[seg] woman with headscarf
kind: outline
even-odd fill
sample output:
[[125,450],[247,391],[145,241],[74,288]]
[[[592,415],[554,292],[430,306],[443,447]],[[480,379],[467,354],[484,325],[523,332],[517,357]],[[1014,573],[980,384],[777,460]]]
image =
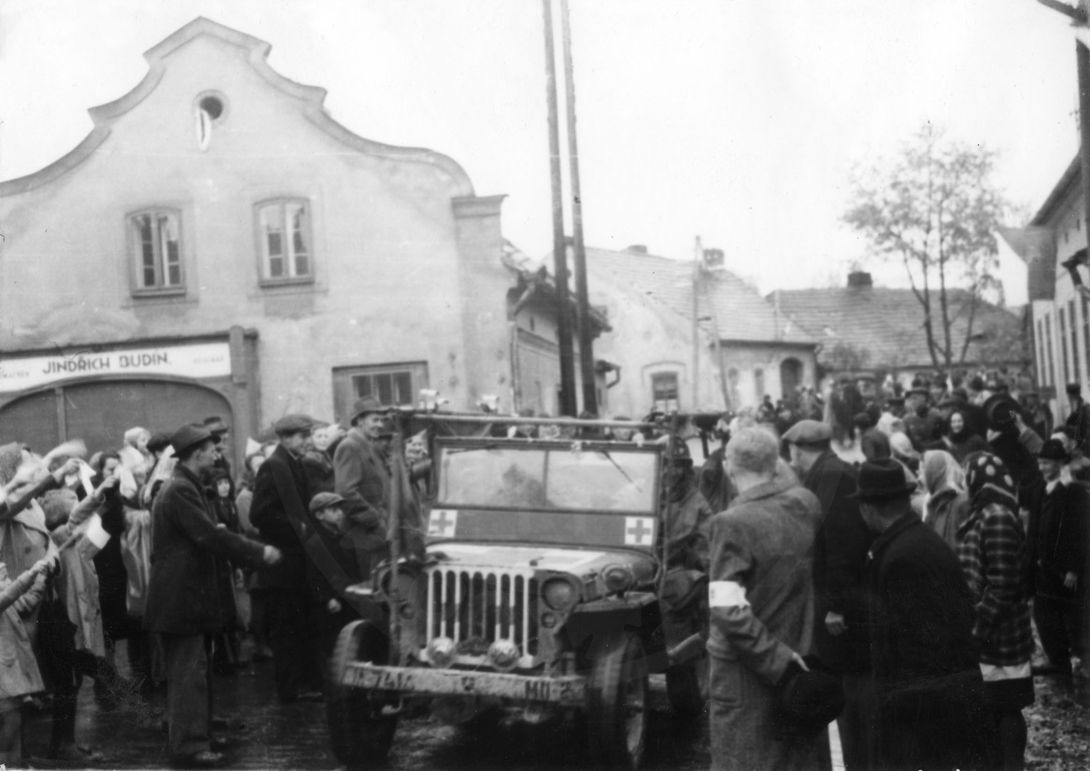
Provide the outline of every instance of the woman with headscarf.
[[939,449],[944,450],[951,454],[960,465],[971,454],[976,452],[989,451],[989,446],[985,438],[972,431],[965,417],[965,413],[960,410],[954,410],[950,415],[946,423],[945,430],[940,440],[929,445],[929,449]]
[[967,518],[969,505],[964,472],[954,456],[943,450],[929,450],[924,453],[920,469],[920,477],[927,494],[924,507],[924,521],[932,527],[948,544],[952,549],[956,550],[958,541],[957,533],[959,525]]
[[989,453],[976,453],[966,460],[969,501],[969,516],[958,529],[958,556],[975,601],[973,637],[979,646],[979,660],[984,682],[983,699],[991,723],[986,726],[989,767],[1006,769],[1023,768],[1027,734],[1026,726],[1021,710],[1035,701],[1030,662],[1034,647],[1030,621],[1025,565],[1027,557],[1026,538],[1020,519],[1014,478],[999,456]]

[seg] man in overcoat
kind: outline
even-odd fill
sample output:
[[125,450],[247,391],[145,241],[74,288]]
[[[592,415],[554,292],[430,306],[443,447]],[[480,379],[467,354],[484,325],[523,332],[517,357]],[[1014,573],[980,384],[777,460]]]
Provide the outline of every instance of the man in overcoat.
[[983,757],[980,744],[983,727],[982,683],[972,636],[974,613],[971,594],[955,553],[935,531],[923,523],[911,508],[910,495],[915,488],[906,481],[902,467],[892,460],[867,461],[861,466],[857,496],[864,521],[876,535],[867,564],[871,627],[871,665],[878,702],[876,767],[886,769],[952,768],[981,767]]
[[203,490],[201,476],[213,467],[219,450],[212,434],[201,426],[185,425],[170,439],[178,462],[172,476],[157,495],[153,509],[153,539],[145,624],[148,630],[161,636],[166,668],[169,747],[173,761],[191,766],[208,767],[220,764],[225,758],[211,747],[211,687],[210,649],[212,637],[223,631],[236,614],[229,583],[221,573],[226,562],[273,565],[280,559],[279,551],[218,526]]
[[333,459],[335,493],[344,499],[342,506],[359,555],[369,556],[368,564],[361,566],[361,573],[365,575],[387,555],[387,523],[392,483],[390,460],[380,443],[383,436],[389,433],[388,407],[383,407],[375,397],[365,397],[354,403],[350,419],[351,429],[337,446]]
[[776,720],[775,688],[793,664],[806,669],[801,657],[811,651],[813,622],[812,549],[821,518],[820,504],[814,494],[797,484],[793,475],[776,475],[779,446],[775,437],[763,428],[745,428],[732,437],[726,447],[725,462],[728,475],[739,492],[729,508],[712,519],[709,600],[711,625],[707,647],[711,658],[711,689],[710,712],[712,769],[788,769],[821,768],[827,751],[825,731],[805,736],[787,735]]
[[841,675],[846,706],[838,721],[846,769],[867,768],[871,766],[873,709],[869,691],[869,667],[870,661],[866,614],[865,565],[868,550],[874,537],[863,522],[856,498],[858,471],[831,451],[832,429],[827,423],[805,419],[792,427],[782,438],[789,443],[792,462],[805,486],[819,498],[823,517],[814,546],[813,569],[815,592],[815,646],[823,664]]
[[307,507],[311,497],[303,457],[314,421],[305,415],[289,414],[276,421],[272,427],[278,438],[277,446],[256,474],[249,518],[265,542],[275,545],[284,555],[281,563],[264,574],[268,594],[267,607],[270,641],[273,651],[277,693],[281,702],[290,703],[300,699],[317,700],[321,697],[322,661],[317,620],[321,618],[317,596],[308,582],[304,542],[314,527]]

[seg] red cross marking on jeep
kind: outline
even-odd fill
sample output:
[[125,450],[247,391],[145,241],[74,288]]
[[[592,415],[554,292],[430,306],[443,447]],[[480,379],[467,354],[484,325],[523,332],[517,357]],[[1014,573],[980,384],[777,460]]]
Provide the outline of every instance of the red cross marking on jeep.
[[648,527],[645,523],[645,518],[631,518],[626,521],[635,523],[633,524],[628,524],[625,531],[626,535],[625,542],[640,545],[649,545],[651,541],[651,537],[653,533],[653,527]]
[[456,523],[456,517],[450,515],[453,514],[446,510],[440,510],[436,511],[432,511],[429,520],[429,535],[435,535],[444,536],[453,535]]

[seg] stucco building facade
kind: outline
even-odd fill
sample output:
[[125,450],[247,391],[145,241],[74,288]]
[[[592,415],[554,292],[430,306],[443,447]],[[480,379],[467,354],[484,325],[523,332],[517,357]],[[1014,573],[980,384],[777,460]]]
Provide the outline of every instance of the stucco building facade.
[[268,67],[270,44],[200,17],[148,50],[146,77],[121,99],[89,110],[95,127],[78,147],[37,173],[0,183],[0,218],[6,238],[0,250],[0,423],[4,439],[79,437],[115,447],[129,425],[172,431],[181,422],[219,413],[234,423],[236,438],[255,434],[285,412],[306,412],[325,419],[342,418],[355,397],[371,393],[390,404],[413,405],[421,388],[435,389],[455,409],[470,409],[491,394],[503,410],[518,407],[523,394],[515,381],[519,360],[535,359],[545,409],[555,404],[555,363],[538,355],[548,344],[519,333],[519,314],[550,313],[540,291],[525,292],[531,278],[510,254],[501,232],[501,196],[478,196],[464,170],[454,160],[432,150],[391,146],[363,139],[336,122],[323,107],[324,89],[294,82]]

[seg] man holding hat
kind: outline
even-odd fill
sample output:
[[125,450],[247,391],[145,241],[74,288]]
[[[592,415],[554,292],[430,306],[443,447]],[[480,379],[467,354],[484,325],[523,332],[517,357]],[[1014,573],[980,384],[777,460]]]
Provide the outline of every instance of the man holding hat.
[[874,537],[866,527],[854,495],[857,489],[857,473],[854,467],[839,458],[831,449],[832,428],[827,424],[812,419],[798,422],[784,434],[783,440],[789,444],[792,463],[805,487],[819,498],[823,519],[814,544],[813,572],[815,595],[815,646],[823,664],[842,675],[846,702],[845,709],[838,720],[845,764],[848,770],[870,767],[872,704],[866,696],[869,684],[869,666],[864,571],[867,552]]
[[212,637],[223,631],[236,615],[229,576],[223,574],[226,562],[274,565],[281,559],[279,550],[218,527],[203,490],[202,477],[214,467],[218,452],[214,436],[201,425],[185,425],[172,436],[171,443],[178,462],[169,481],[163,487],[154,501],[152,559],[144,626],[161,637],[165,657],[169,748],[174,760],[191,766],[208,767],[220,764],[225,756],[212,750],[210,729],[211,688],[210,649]]
[[871,628],[871,668],[878,700],[875,767],[895,769],[979,767],[982,759],[981,724],[972,716],[981,703],[981,678],[973,645],[974,606],[957,556],[936,532],[923,523],[911,508],[910,499],[914,486],[906,482],[902,467],[893,460],[864,461],[859,474],[857,498],[864,521],[877,536],[871,546],[867,566]]
[[392,481],[389,459],[380,441],[389,432],[388,415],[390,408],[383,406],[374,396],[360,398],[354,405],[350,417],[351,428],[337,447],[334,456],[335,492],[343,498],[344,512],[357,539],[357,548],[370,555],[371,561],[367,571],[387,555],[387,522]]
[[710,630],[707,646],[711,661],[710,725],[712,769],[788,769],[813,768],[828,752],[825,731],[787,738],[777,717],[776,688],[792,675],[793,667],[808,668],[802,657],[811,651],[812,639],[813,596],[811,555],[821,516],[820,505],[814,494],[798,485],[792,475],[776,475],[779,441],[765,429],[755,427],[742,429],[728,441],[725,451],[726,472],[739,493],[728,509],[712,518],[709,596]]
[[307,582],[307,569],[303,544],[312,527],[307,506],[311,496],[302,460],[314,421],[306,415],[288,414],[272,424],[278,439],[277,447],[259,468],[255,478],[250,518],[263,540],[278,547],[284,554],[283,563],[265,574],[270,642],[273,651],[278,698],[288,704],[299,699],[318,700],[322,684],[322,664],[313,617],[317,614],[316,599]]
[[[1030,519],[1028,536],[1031,566],[1031,586],[1034,591],[1033,614],[1043,648],[1062,685],[1070,690],[1072,685],[1071,655],[1078,655],[1086,669],[1089,651],[1083,633],[1087,601],[1087,557],[1089,532],[1090,502],[1086,489],[1080,483],[1063,484],[1061,471],[1070,458],[1059,439],[1047,439],[1038,456],[1038,465],[1045,481],[1045,491],[1038,514]],[[1083,678],[1090,674],[1084,670]]]

